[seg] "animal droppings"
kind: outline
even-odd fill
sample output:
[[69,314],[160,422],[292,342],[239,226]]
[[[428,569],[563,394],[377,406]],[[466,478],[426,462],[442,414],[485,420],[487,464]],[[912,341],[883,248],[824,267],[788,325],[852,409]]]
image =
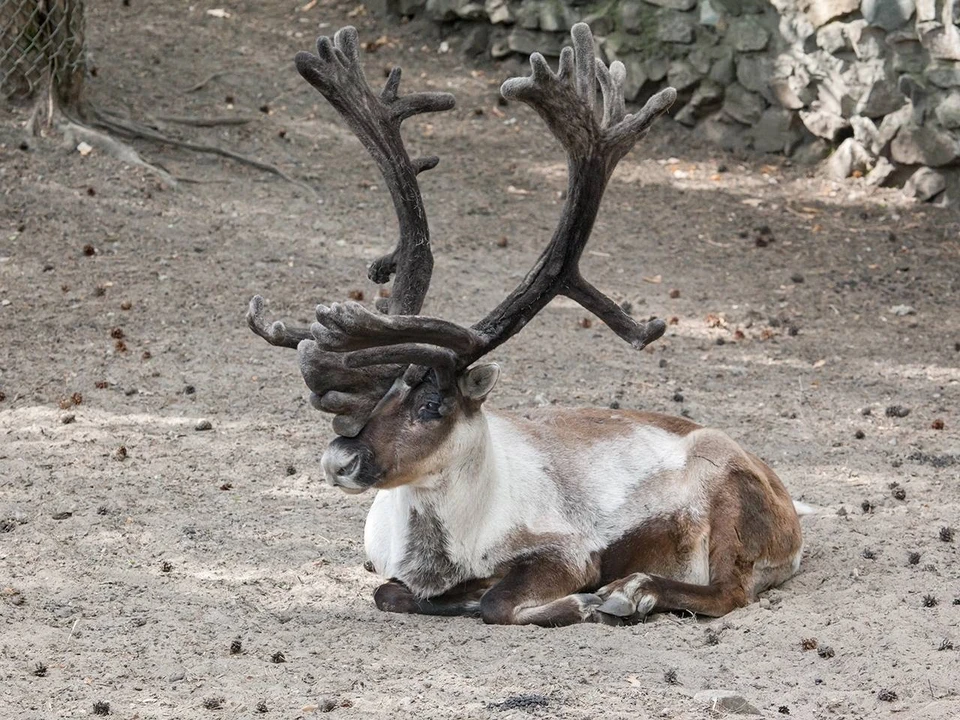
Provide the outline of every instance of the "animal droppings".
[[895,691],[887,689],[883,689],[879,691],[877,696],[879,700],[886,702],[892,702],[897,700],[897,694]]
[[284,653],[280,651],[276,651],[271,657],[271,662],[278,664],[285,663],[286,659]]
[[899,405],[891,405],[886,408],[885,413],[886,416],[892,418],[905,418],[910,414],[911,410]]
[[892,490],[892,495],[895,499],[900,500],[905,500],[906,496],[906,491],[901,487],[897,487]]
[[540,707],[547,707],[550,701],[546,696],[535,694],[517,694],[509,697],[499,703],[492,703],[487,705],[488,709],[495,709],[501,711],[505,711],[517,709],[522,709],[527,710]]
[[212,710],[218,710],[222,709],[226,699],[222,696],[206,697],[202,701],[202,705],[205,709]]
[[101,701],[95,701],[93,704],[93,714],[96,715],[105,716],[110,714],[110,706],[109,702]]
[[242,641],[238,638],[231,642],[229,650],[230,654],[235,655],[242,653]]
[[259,713],[268,713],[268,707],[265,701],[262,700],[257,703],[255,710]]
[[820,646],[817,651],[819,657],[826,659],[832,658],[835,656],[835,652],[832,647],[828,646]]
[[948,526],[940,527],[939,534],[939,539],[944,542],[952,542],[954,538],[954,529]]
[[913,551],[909,553],[908,558],[908,565],[918,565],[920,561],[921,557],[921,553]]
[[818,640],[814,637],[809,637],[801,639],[801,647],[803,651],[815,650],[818,646]]

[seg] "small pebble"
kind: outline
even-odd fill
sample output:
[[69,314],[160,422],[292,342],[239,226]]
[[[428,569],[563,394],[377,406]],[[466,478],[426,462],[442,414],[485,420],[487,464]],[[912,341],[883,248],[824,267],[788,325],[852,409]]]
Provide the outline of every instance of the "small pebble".
[[795,273],[791,275],[791,279],[794,283],[798,284],[802,284],[805,280],[804,276],[800,273]]
[[206,419],[201,419],[195,426],[195,431],[203,431],[212,430],[213,426],[211,422]]
[[75,420],[75,415],[72,413],[68,413],[61,417],[62,424],[72,424]]

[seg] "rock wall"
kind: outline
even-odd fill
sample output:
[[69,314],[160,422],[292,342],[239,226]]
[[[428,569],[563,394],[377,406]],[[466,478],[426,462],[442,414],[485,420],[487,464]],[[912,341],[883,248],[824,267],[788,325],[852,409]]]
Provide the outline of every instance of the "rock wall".
[[[589,22],[607,61],[622,60],[628,71],[628,99],[641,102],[663,86],[672,84],[680,94],[673,113],[676,121],[699,128],[720,145],[733,148],[746,145],[760,151],[796,154],[803,160],[814,161],[830,155],[825,167],[835,178],[865,175],[868,183],[881,184],[909,176],[896,168],[935,168],[960,163],[960,41],[958,0],[562,0],[369,0],[374,11],[405,16],[424,16],[439,23],[456,23],[462,52],[502,58],[512,53],[558,55],[574,22]],[[944,189],[941,175],[925,169],[907,188],[923,199],[931,199]]]

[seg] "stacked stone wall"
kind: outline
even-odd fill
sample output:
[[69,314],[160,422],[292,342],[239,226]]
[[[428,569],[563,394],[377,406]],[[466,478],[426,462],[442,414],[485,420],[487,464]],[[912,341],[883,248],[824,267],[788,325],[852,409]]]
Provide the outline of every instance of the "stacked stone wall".
[[700,129],[720,146],[784,153],[809,161],[827,158],[826,170],[836,177],[865,176],[867,182],[880,185],[909,177],[908,190],[923,199],[932,199],[943,191],[943,177],[931,169],[960,163],[960,6],[953,0],[369,0],[374,11],[402,16],[424,17],[441,24],[455,24],[462,52],[500,57],[537,51],[556,57],[567,40],[570,27],[581,20],[590,23],[606,61],[622,60],[628,70],[627,98],[639,103],[667,84],[680,92],[673,114],[677,121]]

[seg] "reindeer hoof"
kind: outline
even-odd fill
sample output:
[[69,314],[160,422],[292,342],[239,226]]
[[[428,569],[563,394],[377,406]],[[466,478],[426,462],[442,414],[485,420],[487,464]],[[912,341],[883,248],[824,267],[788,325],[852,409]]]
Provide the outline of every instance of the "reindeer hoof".
[[619,617],[631,617],[636,611],[636,605],[621,594],[615,593],[605,600],[597,609],[599,612]]

